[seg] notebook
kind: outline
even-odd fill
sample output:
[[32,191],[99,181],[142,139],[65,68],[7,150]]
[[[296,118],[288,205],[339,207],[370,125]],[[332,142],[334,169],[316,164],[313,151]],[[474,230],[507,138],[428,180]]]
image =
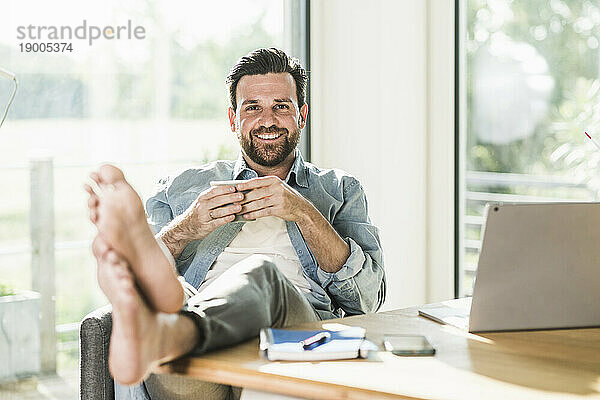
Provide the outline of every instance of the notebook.
[[[263,328],[260,332],[260,350],[262,355],[269,360],[308,361],[328,360],[362,358],[367,358],[369,351],[377,351],[378,347],[373,343],[365,339],[365,329],[360,327],[353,327],[339,331],[317,330],[289,330],[269,328]],[[301,342],[322,332],[329,332],[329,337],[324,343],[306,350]]]

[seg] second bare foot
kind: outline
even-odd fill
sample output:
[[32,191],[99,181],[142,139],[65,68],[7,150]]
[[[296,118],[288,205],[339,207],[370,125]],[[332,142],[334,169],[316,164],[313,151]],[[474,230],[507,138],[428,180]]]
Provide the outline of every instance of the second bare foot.
[[98,279],[100,286],[112,305],[112,315],[113,319],[109,355],[109,369],[115,380],[121,384],[130,385],[140,382],[146,377],[159,358],[158,350],[160,346],[159,342],[157,313],[150,310],[144,302],[136,288],[133,275],[124,260],[119,257],[115,252],[107,250],[98,261]]

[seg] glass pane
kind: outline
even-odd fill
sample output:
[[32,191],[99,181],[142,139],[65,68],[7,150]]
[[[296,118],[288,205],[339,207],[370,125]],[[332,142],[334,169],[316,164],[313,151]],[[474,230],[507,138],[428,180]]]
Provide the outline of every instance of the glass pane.
[[479,254],[484,207],[490,201],[518,202],[527,201],[596,200],[600,182],[597,172],[600,153],[584,135],[585,131],[600,138],[600,115],[599,46],[600,4],[596,1],[560,1],[465,0],[462,5],[465,32],[460,44],[464,61],[462,94],[465,102],[462,135],[465,165],[463,181],[462,249],[459,282],[459,296],[470,295]]

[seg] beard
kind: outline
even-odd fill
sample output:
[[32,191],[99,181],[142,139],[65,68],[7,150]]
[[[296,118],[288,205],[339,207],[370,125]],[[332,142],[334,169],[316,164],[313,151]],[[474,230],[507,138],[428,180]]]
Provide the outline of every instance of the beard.
[[[272,167],[277,165],[284,161],[292,151],[294,151],[298,144],[300,139],[300,129],[296,128],[291,133],[286,129],[273,125],[268,128],[263,127],[250,131],[249,137],[240,134],[240,144],[246,155],[254,162],[260,165],[265,166]],[[261,142],[254,135],[265,133],[282,133],[284,137],[277,139],[277,143],[269,143]]]

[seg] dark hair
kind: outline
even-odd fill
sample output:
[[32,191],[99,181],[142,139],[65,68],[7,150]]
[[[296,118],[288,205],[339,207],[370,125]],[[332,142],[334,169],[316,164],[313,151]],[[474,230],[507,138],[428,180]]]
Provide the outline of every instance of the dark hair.
[[274,48],[259,48],[240,58],[236,64],[231,69],[226,79],[226,83],[229,90],[229,98],[231,106],[235,111],[237,106],[236,97],[236,91],[239,80],[244,76],[249,75],[255,75],[271,73],[290,73],[295,82],[298,105],[300,108],[305,104],[306,89],[308,78],[309,77],[297,58],[291,57],[281,50]]

